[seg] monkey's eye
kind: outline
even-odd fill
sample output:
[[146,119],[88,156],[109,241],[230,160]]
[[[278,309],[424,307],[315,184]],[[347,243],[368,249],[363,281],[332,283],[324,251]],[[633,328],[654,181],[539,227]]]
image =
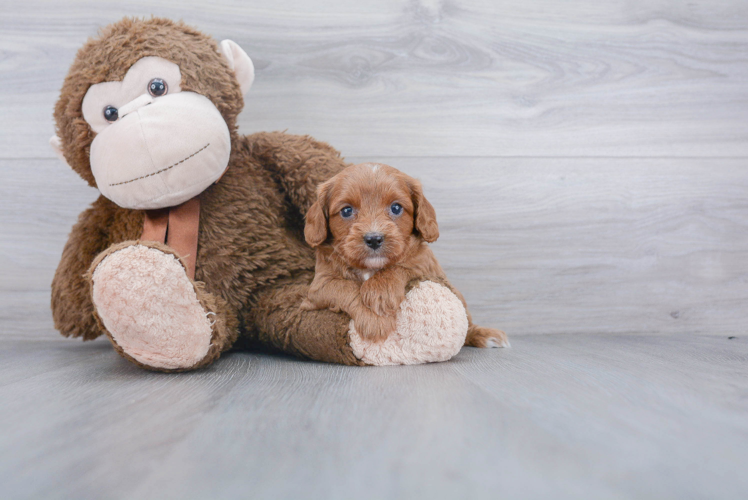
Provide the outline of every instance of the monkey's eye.
[[342,209],[341,209],[340,213],[341,217],[345,218],[349,218],[353,216],[353,208],[349,206],[347,206]]
[[168,91],[168,87],[166,83],[163,79],[159,78],[154,78],[149,82],[148,87],[148,91],[151,96],[157,97],[165,95]]
[[118,117],[118,109],[113,106],[109,105],[104,108],[104,109],[103,113],[105,118],[108,122],[112,122],[117,121]]
[[403,209],[403,208],[399,203],[395,202],[393,203],[392,203],[390,207],[390,211],[393,215],[398,216],[402,213]]

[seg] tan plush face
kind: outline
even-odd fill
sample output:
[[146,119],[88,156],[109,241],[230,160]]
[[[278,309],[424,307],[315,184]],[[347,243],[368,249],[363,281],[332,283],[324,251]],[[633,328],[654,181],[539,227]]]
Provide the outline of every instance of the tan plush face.
[[157,57],[146,57],[134,63],[121,82],[105,82],[91,86],[83,99],[82,108],[84,119],[97,134],[90,147],[90,164],[97,186],[103,195],[122,207],[136,209],[150,209],[177,205],[197,195],[220,177],[228,164],[231,146],[229,130],[220,113],[210,100],[196,93],[180,90],[181,76],[178,65]]
[[320,245],[331,234],[333,248],[349,266],[361,269],[381,269],[398,262],[402,259],[413,234],[431,242],[439,236],[433,208],[423,195],[418,181],[387,165],[368,163],[349,167],[318,188],[318,201],[309,209],[305,234],[308,243],[313,246]]

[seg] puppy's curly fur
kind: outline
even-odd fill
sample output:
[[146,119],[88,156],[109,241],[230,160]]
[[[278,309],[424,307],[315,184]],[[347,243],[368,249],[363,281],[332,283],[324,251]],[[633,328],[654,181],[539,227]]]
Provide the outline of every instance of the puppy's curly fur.
[[[315,276],[303,307],[310,310],[328,308],[347,313],[353,319],[356,329],[365,338],[376,341],[384,339],[396,329],[396,314],[405,296],[406,286],[411,279],[426,276],[448,285],[467,307],[463,295],[447,283],[445,274],[427,243],[437,241],[439,232],[434,208],[424,196],[420,182],[390,166],[376,163],[366,163],[348,167],[317,188],[317,200],[310,208],[306,216],[305,240],[317,249]],[[466,345],[478,347],[502,347],[509,345],[504,331],[474,325],[467,311],[469,324]]]

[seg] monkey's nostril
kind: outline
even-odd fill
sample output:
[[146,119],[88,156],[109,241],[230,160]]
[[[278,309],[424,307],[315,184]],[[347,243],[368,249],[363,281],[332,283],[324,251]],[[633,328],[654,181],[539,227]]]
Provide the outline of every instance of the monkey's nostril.
[[376,250],[381,246],[384,241],[384,235],[380,233],[368,233],[364,236],[364,240],[367,246],[374,250]]

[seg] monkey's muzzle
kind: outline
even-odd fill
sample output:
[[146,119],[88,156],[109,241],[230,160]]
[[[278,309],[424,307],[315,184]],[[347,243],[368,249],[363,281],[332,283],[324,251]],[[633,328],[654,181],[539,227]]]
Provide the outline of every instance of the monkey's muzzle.
[[228,164],[231,146],[228,126],[216,107],[208,98],[193,92],[183,91],[154,99],[139,98],[133,101],[126,115],[97,135],[91,145],[90,158],[92,172],[101,193],[120,207],[132,209],[154,209],[178,205],[196,196],[221,177]]

